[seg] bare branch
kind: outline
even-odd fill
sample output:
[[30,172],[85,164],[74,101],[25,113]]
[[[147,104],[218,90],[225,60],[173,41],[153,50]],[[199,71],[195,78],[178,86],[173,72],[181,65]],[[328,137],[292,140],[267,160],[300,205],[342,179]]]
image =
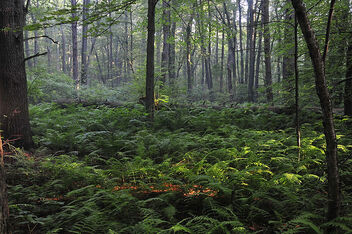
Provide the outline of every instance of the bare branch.
[[35,39],[42,38],[46,38],[52,41],[53,43],[58,44],[58,41],[56,41],[52,38],[46,35],[41,35],[43,36],[31,37],[24,39],[24,41]]
[[45,53],[38,53],[34,55],[28,57],[24,59],[24,62],[26,62],[26,61],[34,58],[37,57],[46,55],[48,52],[43,52]]
[[327,25],[326,29],[326,33],[324,49],[322,59],[322,60],[325,65],[325,62],[328,50],[330,34],[331,23],[334,9],[334,5],[336,1],[337,0],[331,0],[329,13]]

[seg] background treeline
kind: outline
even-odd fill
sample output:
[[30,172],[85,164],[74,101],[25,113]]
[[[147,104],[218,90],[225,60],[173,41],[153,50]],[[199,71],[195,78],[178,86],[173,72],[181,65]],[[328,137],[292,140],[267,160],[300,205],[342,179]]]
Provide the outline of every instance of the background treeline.
[[[164,0],[156,5],[155,64],[155,89],[157,96],[165,95],[170,97],[172,102],[202,102],[206,100],[223,104],[233,102],[266,102],[278,105],[294,105],[295,87],[295,29],[294,12],[290,1],[249,0],[227,1],[194,0],[190,1],[174,0]],[[75,1],[32,0],[27,20],[27,30],[25,34],[25,52],[27,57],[47,52],[44,56],[36,57],[27,61],[32,89],[30,95],[38,101],[45,100],[50,96],[48,90],[53,89],[58,98],[72,98],[85,93],[77,94],[76,89],[94,88],[90,96],[100,99],[94,92],[111,93],[107,100],[132,101],[144,96],[147,22],[147,4],[143,1],[132,0],[118,1],[114,0],[106,1],[93,0]],[[325,65],[327,77],[335,107],[342,107],[345,102],[346,113],[351,113],[351,79],[347,67],[351,58],[351,0],[341,0],[336,3],[331,29],[330,44]],[[297,57],[301,100],[304,105],[317,105],[315,96],[313,71],[308,52],[300,31],[298,29]],[[318,39],[324,44],[326,25],[329,2],[306,1],[308,12]]]

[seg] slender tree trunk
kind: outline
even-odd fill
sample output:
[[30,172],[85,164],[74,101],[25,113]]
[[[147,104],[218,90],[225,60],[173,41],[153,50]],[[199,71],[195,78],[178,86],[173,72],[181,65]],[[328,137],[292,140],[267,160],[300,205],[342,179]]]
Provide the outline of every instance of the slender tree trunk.
[[241,84],[244,83],[244,60],[243,47],[242,24],[242,15],[241,0],[237,0],[238,9],[239,13],[239,22],[240,44],[240,53],[241,57],[240,60],[241,68],[240,72],[239,81]]
[[[27,57],[31,56],[30,51],[28,39],[29,37],[27,29],[24,33],[25,33],[25,51],[26,57]],[[30,69],[32,66],[32,60],[27,60],[27,65]]]
[[295,14],[295,26],[294,30],[295,42],[295,48],[294,46],[295,52],[294,56],[295,76],[295,120],[297,148],[298,161],[302,160],[301,159],[301,132],[300,128],[299,109],[299,79],[298,60],[298,24],[297,17]]
[[191,95],[193,86],[192,69],[192,65],[191,60],[192,62],[191,49],[191,38],[192,28],[193,16],[192,14],[188,22],[186,30],[186,55],[187,59],[186,63],[187,67],[187,89],[188,95]]
[[261,29],[259,30],[258,47],[257,58],[256,67],[255,71],[256,71],[254,84],[255,96],[255,101],[257,101],[258,95],[258,91],[257,93],[259,86],[259,72],[260,70],[262,46],[263,32],[262,27],[263,29],[263,22],[261,19]]
[[[176,29],[176,22],[173,21],[171,24],[169,42],[170,40],[169,49],[169,62],[168,66],[169,80],[169,84],[173,86],[175,84],[176,74],[176,47],[175,43]],[[172,3],[174,6],[174,2],[176,1],[173,0]]]
[[347,51],[346,60],[346,81],[345,85],[344,102],[344,114],[350,116],[352,116],[352,41],[350,38]]
[[[284,36],[283,40],[284,44],[287,49],[283,56],[283,59],[282,78],[284,82],[284,88],[286,92],[289,94],[284,96],[284,97],[289,106],[293,106],[294,104],[294,95],[293,91],[294,83],[293,84],[294,78],[294,36],[293,27],[290,25],[293,25],[293,13],[292,11],[288,6],[285,11],[285,21],[291,24],[286,24],[286,26],[284,30]],[[286,0],[288,5],[289,4],[291,0]]]
[[88,41],[87,39],[88,25],[86,21],[87,21],[88,9],[88,5],[90,4],[90,0],[83,0],[83,18],[82,35],[82,39],[81,58],[81,83],[82,85],[86,85],[87,83],[87,72],[88,68],[87,63],[87,59]]
[[233,57],[232,59],[232,54],[231,49],[230,49],[232,45],[230,45],[231,41],[232,40],[229,40],[228,47],[229,48],[228,51],[227,68],[227,83],[228,91],[230,95],[230,99],[232,100],[233,99],[232,92],[232,76],[231,67],[232,61]]
[[95,55],[97,62],[99,71],[99,75],[100,79],[104,85],[105,83],[106,85],[106,81],[105,81],[101,65],[99,57],[97,51],[95,51]]
[[[78,67],[78,53],[77,34],[77,21],[73,21],[71,25],[72,39],[72,70],[73,80],[75,81],[75,85],[78,90],[79,86]],[[71,0],[71,4],[72,8],[75,8],[77,3],[76,0]],[[75,18],[77,14],[76,15],[75,10],[72,14],[72,17]]]
[[[50,44],[48,44],[52,42],[51,41],[47,39],[46,41],[47,55],[47,66],[50,71],[52,60],[51,51]],[[45,28],[44,31],[45,35],[49,35],[48,29]]]
[[255,46],[256,36],[254,30],[253,31],[254,25],[254,17],[253,2],[252,0],[248,0],[249,21],[248,30],[248,34],[250,35],[248,43],[249,43],[249,57],[248,86],[248,101],[253,103],[254,99],[254,92],[253,88],[254,84],[254,78],[255,58]]
[[225,34],[224,30],[222,30],[222,34],[221,47],[221,55],[220,72],[220,93],[224,92],[223,91],[223,85],[224,87],[223,83],[224,83],[223,79],[224,57],[224,48]]
[[146,109],[149,114],[150,118],[153,119],[154,115],[155,104],[154,101],[154,50],[155,28],[155,7],[158,1],[159,0],[148,0],[148,28],[147,49],[147,53],[146,76]]
[[[332,220],[338,217],[340,213],[341,207],[340,183],[338,170],[337,151],[337,144],[334,124],[331,100],[326,81],[324,65],[324,61],[320,51],[317,39],[309,21],[305,7],[302,0],[292,0],[292,4],[295,10],[297,18],[310,53],[311,60],[313,65],[315,76],[316,89],[320,102],[322,108],[324,132],[326,140],[326,152],[328,175],[328,210],[327,217],[328,221]],[[332,227],[327,230],[328,233],[335,233],[337,227]],[[327,35],[329,32],[327,29]]]
[[273,102],[272,81],[271,60],[271,47],[270,43],[271,37],[270,39],[269,20],[269,0],[263,0],[263,13],[264,33],[264,43],[265,63],[265,77],[264,81],[266,90],[266,99],[268,103],[272,103]]
[[170,32],[170,12],[169,8],[170,0],[163,0],[163,24],[162,28],[163,34],[163,47],[161,61],[161,80],[164,84],[166,83],[168,70],[167,68],[169,63],[169,57],[170,45],[168,41]]
[[209,22],[208,27],[208,52],[207,56],[208,64],[208,80],[207,85],[208,83],[208,88],[210,91],[210,99],[213,100],[213,82],[212,73],[211,56],[212,52],[211,47],[211,40],[212,28],[212,24],[211,22],[212,16],[210,8],[210,0],[208,0],[207,4],[208,6],[208,18]]

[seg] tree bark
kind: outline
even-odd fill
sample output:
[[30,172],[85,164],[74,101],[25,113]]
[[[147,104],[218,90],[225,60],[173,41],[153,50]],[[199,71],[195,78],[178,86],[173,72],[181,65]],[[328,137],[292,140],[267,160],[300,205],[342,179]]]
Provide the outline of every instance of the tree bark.
[[169,63],[169,57],[170,45],[168,41],[170,32],[170,12],[169,8],[170,0],[163,0],[163,16],[162,14],[163,20],[163,24],[162,28],[163,34],[163,48],[161,58],[161,80],[164,85],[166,82],[168,70],[167,68]]
[[264,83],[266,90],[266,99],[268,103],[272,103],[273,102],[272,81],[271,60],[271,48],[270,41],[269,18],[269,0],[263,0],[263,13],[264,33],[264,43],[265,63],[265,76]]
[[187,60],[186,58],[187,72],[187,89],[188,95],[191,95],[193,86],[192,69],[192,65],[191,60],[192,62],[191,47],[191,36],[192,30],[193,14],[191,15],[186,28],[186,52]]
[[[72,71],[73,79],[75,82],[76,89],[77,88],[79,88],[78,66],[78,53],[77,34],[77,22],[75,19],[76,16],[75,9],[72,14],[73,21],[71,25],[72,43]],[[75,8],[77,3],[76,0],[71,0],[71,7],[74,8]]]
[[345,83],[344,104],[344,114],[350,116],[352,116],[352,41],[350,38],[347,51],[346,60],[346,79],[347,79]]
[[[24,59],[23,34],[22,28],[25,22],[24,14],[23,10],[24,6],[23,0],[2,0],[0,3],[0,62],[1,65],[0,70],[0,124],[5,139],[17,139],[14,143],[15,145],[20,147],[31,148],[33,144],[32,139],[29,121],[27,94],[27,84]],[[11,28],[8,30],[1,30],[5,28]]]
[[[309,21],[305,7],[302,0],[292,0],[292,4],[295,10],[297,18],[306,42],[314,69],[316,89],[320,102],[323,115],[324,132],[327,146],[326,150],[328,181],[328,208],[327,217],[328,221],[338,217],[340,213],[341,206],[340,183],[338,170],[337,151],[337,145],[335,129],[334,125],[332,107],[330,95],[327,87],[325,73],[323,57],[321,55],[317,39]],[[334,227],[329,228],[328,233],[333,233],[336,231]]]
[[241,67],[239,79],[239,83],[244,83],[244,61],[243,48],[243,44],[242,27],[242,15],[241,0],[237,0],[238,9],[239,13],[239,28],[240,46],[240,54],[241,56],[240,61]]
[[80,80],[82,85],[87,85],[87,72],[88,68],[87,63],[87,58],[88,42],[87,38],[88,26],[87,21],[86,23],[88,12],[88,5],[90,4],[90,0],[83,0],[83,11],[82,18],[83,22],[82,31],[82,39],[81,58],[81,80]]
[[154,117],[154,111],[155,107],[154,98],[154,50],[155,28],[155,7],[158,1],[159,0],[148,0],[148,28],[147,49],[147,53],[146,76],[146,109],[148,113],[150,118],[153,119]]
[[[284,96],[285,101],[289,104],[288,105],[293,107],[294,103],[294,88],[293,90],[294,84],[294,31],[292,26],[293,24],[293,13],[292,11],[288,6],[285,11],[285,20],[287,23],[285,28],[284,29],[284,36],[283,40],[284,44],[286,47],[285,52],[283,56],[282,79],[284,83],[284,88],[285,90],[288,94]],[[286,0],[288,5],[289,4],[291,0]]]

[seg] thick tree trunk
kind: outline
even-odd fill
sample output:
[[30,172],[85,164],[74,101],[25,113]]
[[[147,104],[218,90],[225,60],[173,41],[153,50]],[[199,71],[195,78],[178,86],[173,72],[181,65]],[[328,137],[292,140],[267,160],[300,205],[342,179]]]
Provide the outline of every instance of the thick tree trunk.
[[147,49],[147,53],[146,76],[146,109],[149,114],[150,118],[153,119],[154,115],[155,104],[154,101],[154,50],[155,28],[155,7],[158,1],[159,0],[148,0],[148,28]]
[[[332,107],[330,95],[327,87],[324,66],[324,61],[319,49],[318,41],[308,19],[305,6],[301,0],[292,0],[292,4],[295,10],[297,18],[309,50],[310,55],[314,70],[315,76],[316,89],[320,102],[323,114],[323,118],[324,132],[327,146],[326,151],[328,174],[328,211],[327,216],[328,222],[339,216],[341,206],[340,183],[339,179],[337,155],[337,145],[335,129],[334,125]],[[329,233],[334,233],[334,228],[328,230]]]
[[6,176],[5,169],[3,163],[1,163],[0,168],[0,233],[3,234],[7,234],[8,232],[8,227],[9,209],[8,204],[7,191]]
[[344,114],[350,116],[352,116],[352,40],[350,39],[347,51],[346,60],[346,81],[345,85],[344,104]]
[[273,102],[272,81],[271,60],[271,48],[270,41],[269,20],[269,0],[263,0],[263,13],[264,33],[264,43],[265,63],[265,76],[264,83],[266,90],[266,99],[268,103],[272,103]]
[[[77,34],[77,21],[73,21],[71,25],[72,43],[72,70],[73,80],[75,81],[75,85],[77,89],[79,86],[78,67],[78,53]],[[76,5],[76,0],[71,0],[71,5],[73,9]],[[75,18],[77,13],[73,12],[72,15],[73,18]]]
[[23,36],[22,27],[25,22],[23,10],[23,0],[19,0],[15,1],[11,0],[2,0],[0,3],[0,29],[6,28],[10,28],[13,30],[0,30],[0,108],[0,126],[3,131],[3,135],[5,139],[17,139],[14,144],[22,147],[29,148],[33,145],[29,120],[27,93],[27,83],[25,69],[24,57]]

